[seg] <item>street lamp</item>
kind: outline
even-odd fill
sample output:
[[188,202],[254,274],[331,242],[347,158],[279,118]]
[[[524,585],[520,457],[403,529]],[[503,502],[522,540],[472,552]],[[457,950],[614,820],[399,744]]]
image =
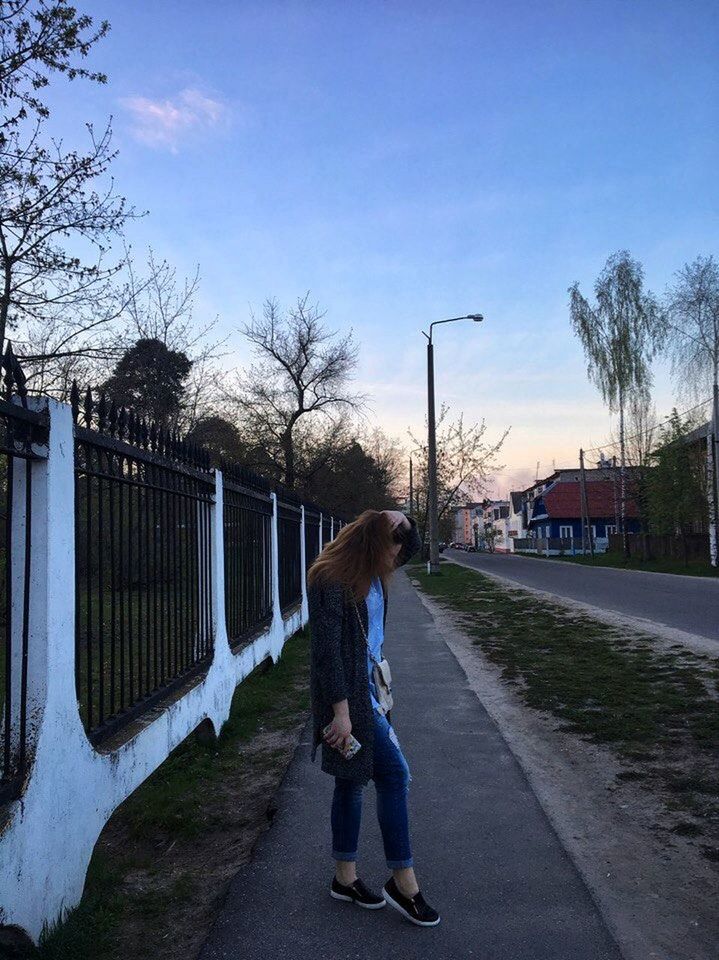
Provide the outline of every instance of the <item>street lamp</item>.
[[427,340],[428,402],[428,479],[429,483],[428,498],[430,545],[430,555],[428,569],[429,574],[436,574],[440,572],[439,553],[437,483],[434,380],[433,344],[432,340],[433,326],[463,320],[470,320],[476,322],[480,322],[484,319],[482,314],[470,314],[464,316],[437,321],[430,324],[429,333],[422,331]]

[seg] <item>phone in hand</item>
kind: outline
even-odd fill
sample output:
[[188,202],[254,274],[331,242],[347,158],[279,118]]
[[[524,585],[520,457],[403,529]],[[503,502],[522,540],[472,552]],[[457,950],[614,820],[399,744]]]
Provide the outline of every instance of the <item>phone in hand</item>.
[[[333,748],[336,749],[341,753],[345,759],[352,759],[361,748],[361,745],[351,733],[345,740],[346,746],[337,746]],[[331,722],[322,730],[323,736],[326,736],[332,726]]]

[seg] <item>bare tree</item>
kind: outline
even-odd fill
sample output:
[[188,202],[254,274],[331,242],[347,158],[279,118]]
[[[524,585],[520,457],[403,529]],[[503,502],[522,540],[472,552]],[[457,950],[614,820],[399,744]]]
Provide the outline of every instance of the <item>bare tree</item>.
[[24,327],[15,343],[34,390],[66,399],[73,381],[91,384],[107,380],[117,362],[141,340],[160,341],[169,351],[185,354],[191,363],[189,376],[184,385],[183,405],[178,422],[180,429],[190,429],[198,419],[215,414],[216,398],[214,387],[217,377],[214,363],[219,359],[224,340],[212,339],[210,335],[217,323],[216,319],[200,324],[194,317],[194,303],[200,281],[198,268],[190,277],[178,280],[175,268],[149,250],[144,268],[138,267],[129,248],[125,247],[122,257],[123,270],[88,302],[82,311],[45,315]]
[[400,440],[389,436],[378,426],[365,431],[361,430],[357,431],[357,438],[387,479],[387,492],[397,504],[405,498],[406,472],[408,468],[406,455]]
[[195,302],[200,282],[199,265],[191,276],[179,280],[175,268],[165,259],[159,260],[149,247],[144,272],[138,272],[129,250],[125,251],[124,281],[117,293],[117,313],[120,325],[112,345],[114,353],[123,353],[139,340],[158,340],[170,351],[183,354],[190,360],[190,371],[184,387],[184,399],[179,423],[180,429],[191,429],[201,419],[216,415],[219,398],[215,393],[218,379],[215,367],[227,338],[214,339],[211,335],[217,324],[217,318],[199,324],[195,317]]
[[301,488],[303,495],[345,515],[355,515],[366,509],[387,509],[396,507],[394,464],[389,442],[378,430],[356,430],[354,424],[344,419],[335,431],[323,425],[319,428],[300,428],[302,440],[297,449],[297,489]]
[[104,20],[94,29],[92,17],[85,14],[78,14],[76,8],[61,0],[0,0],[0,109],[3,115],[0,121],[0,145],[4,142],[7,132],[29,116],[48,117],[49,111],[39,92],[48,86],[51,74],[63,74],[69,79],[82,78],[101,83],[107,82],[104,73],[90,71],[81,64],[93,45],[107,34],[110,24]]
[[[440,524],[450,515],[453,508],[469,497],[478,501],[486,493],[492,474],[505,468],[496,459],[509,432],[507,427],[496,442],[488,442],[485,437],[486,431],[485,419],[466,428],[462,413],[455,421],[449,420],[449,408],[443,404],[436,422],[437,444],[437,471],[438,517]],[[415,495],[419,506],[419,522],[423,535],[428,523],[428,450],[425,442],[420,440],[409,430],[415,467],[414,472]]]
[[298,299],[295,306],[283,313],[276,300],[266,300],[261,318],[252,314],[251,321],[240,329],[254,347],[256,360],[246,372],[239,374],[233,387],[224,394],[238,414],[242,430],[254,437],[255,443],[262,446],[278,477],[291,489],[297,481],[297,430],[311,420],[313,427],[318,421],[336,431],[339,419],[347,414],[361,412],[366,401],[364,395],[350,391],[349,384],[357,362],[358,349],[353,342],[352,333],[342,336],[327,330],[323,324],[325,314],[309,301],[309,294]]
[[4,114],[0,126],[0,343],[12,329],[34,389],[63,388],[74,368],[101,359],[109,362],[106,344],[99,342],[98,332],[115,318],[115,294],[111,281],[122,265],[108,261],[109,244],[135,212],[115,192],[112,180],[106,175],[116,155],[111,146],[111,123],[99,134],[88,124],[89,146],[84,150],[70,149],[47,133],[49,110],[42,93],[53,74],[105,83],[106,75],[89,69],[81,62],[110,28],[105,20],[94,28],[93,19],[62,0],[0,0],[0,105]]
[[591,305],[580,292],[577,282],[570,289],[570,318],[575,331],[582,342],[587,360],[589,378],[596,384],[609,408],[619,412],[620,470],[620,523],[625,552],[628,556],[628,544],[626,526],[626,472],[625,425],[626,406],[633,393],[647,390],[651,382],[650,362],[661,342],[664,329],[662,312],[655,297],[643,289],[643,267],[624,250],[610,256],[594,286],[597,304]]
[[122,261],[106,263],[109,240],[120,235],[127,220],[136,215],[123,198],[116,195],[112,181],[99,188],[115,155],[110,149],[111,129],[109,125],[98,139],[89,124],[90,148],[86,153],[64,150],[61,143],[53,143],[49,149],[40,144],[38,126],[27,144],[21,144],[21,131],[12,130],[0,157],[0,339],[12,328],[18,329],[21,339],[28,339],[32,328],[54,332],[51,351],[27,357],[40,365],[51,357],[57,360],[102,350],[91,342],[93,333],[116,317],[111,280],[122,267]]

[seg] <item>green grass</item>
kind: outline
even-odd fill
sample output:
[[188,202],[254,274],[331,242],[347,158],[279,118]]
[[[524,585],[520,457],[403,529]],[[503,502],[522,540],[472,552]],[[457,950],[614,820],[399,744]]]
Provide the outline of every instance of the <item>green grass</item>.
[[519,553],[516,555],[536,559],[559,560],[589,566],[608,567],[622,569],[696,576],[703,577],[719,577],[719,568],[713,566],[707,561],[690,560],[686,566],[682,560],[668,558],[643,561],[637,558],[626,559],[618,553],[608,553],[594,556],[581,556],[561,555],[547,557],[543,554]]
[[[108,847],[101,838],[92,857],[82,900],[60,925],[45,933],[38,948],[20,955],[35,960],[115,960],[118,932],[126,922],[147,927],[147,955],[152,955],[152,940],[165,925],[167,908],[185,904],[190,911],[196,886],[210,882],[207,877],[188,874],[178,877],[169,888],[150,882],[166,868],[158,853],[173,843],[200,851],[204,836],[221,833],[226,825],[220,806],[207,803],[209,797],[216,796],[239,778],[277,766],[278,751],[260,751],[249,758],[240,748],[260,732],[282,730],[304,719],[309,708],[308,676],[309,664],[309,643],[307,631],[301,631],[288,640],[278,663],[266,671],[256,670],[240,684],[233,699],[230,716],[215,742],[203,743],[193,736],[184,741],[114,814],[112,824],[119,825],[132,842],[120,847]],[[140,888],[127,886],[127,878],[141,870],[149,880]]]
[[445,564],[441,576],[430,577],[418,566],[412,570],[422,589],[461,616],[462,625],[487,658],[501,667],[501,676],[531,708],[551,713],[559,721],[557,729],[609,746],[634,773],[624,774],[624,779],[647,777],[660,783],[676,807],[702,817],[719,835],[719,659],[695,654],[677,645],[672,653],[655,650],[651,636],[623,632],[524,591],[507,588],[491,578],[458,565]]

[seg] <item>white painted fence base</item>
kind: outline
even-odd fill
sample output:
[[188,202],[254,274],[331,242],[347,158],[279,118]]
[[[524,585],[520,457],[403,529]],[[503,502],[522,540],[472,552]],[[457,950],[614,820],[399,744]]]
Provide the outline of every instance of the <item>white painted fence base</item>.
[[33,518],[30,629],[30,647],[42,668],[30,670],[31,738],[34,754],[23,796],[9,806],[4,825],[0,826],[0,925],[22,929],[36,943],[44,926],[53,924],[80,901],[89,862],[97,839],[114,810],[167,758],[171,751],[208,718],[217,734],[227,719],[236,686],[265,658],[279,659],[286,639],[306,623],[304,508],[301,521],[302,603],[286,621],[282,618],[279,593],[277,504],[274,493],[272,529],[273,565],[273,615],[270,627],[237,654],[231,652],[225,628],[222,503],[222,476],[217,473],[212,542],[213,619],[215,627],[213,659],[204,678],[178,700],[157,710],[144,728],[112,753],[101,753],[89,743],[79,716],[74,673],[75,628],[74,551],[74,439],[70,407],[46,400],[49,404],[50,436],[47,460],[35,462]]

